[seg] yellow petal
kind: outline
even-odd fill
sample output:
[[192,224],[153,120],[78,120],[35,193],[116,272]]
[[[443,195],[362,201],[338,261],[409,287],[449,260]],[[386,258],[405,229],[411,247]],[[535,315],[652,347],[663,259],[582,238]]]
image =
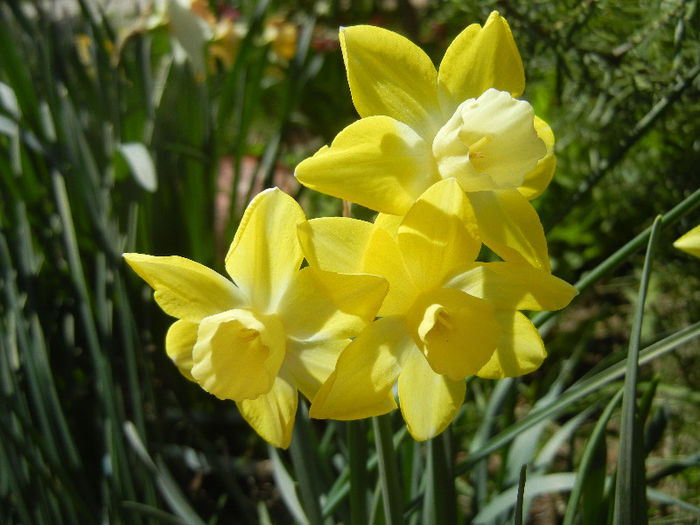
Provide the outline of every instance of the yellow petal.
[[298,235],[303,253],[309,264],[325,271],[344,273],[363,273],[364,254],[376,228],[370,223],[361,220],[339,217],[316,218],[302,223],[298,227]]
[[193,363],[192,352],[197,338],[198,324],[183,320],[179,320],[171,325],[166,335],[165,346],[167,355],[171,358],[181,374],[191,381],[195,381],[191,374]]
[[698,225],[675,241],[672,245],[676,248],[692,255],[700,258],[700,225]]
[[517,189],[521,194],[529,200],[536,198],[545,190],[551,181],[556,167],[556,158],[554,154],[554,148],[555,138],[551,127],[543,120],[535,115],[534,120],[534,125],[539,137],[544,143],[546,147],[546,153],[544,157],[539,160],[535,169],[526,175],[522,185]]
[[386,116],[373,116],[354,122],[339,133],[329,147],[323,147],[313,156],[301,162],[295,170],[296,177],[304,185],[314,190],[356,203],[375,210],[396,214],[404,214],[420,194],[439,178],[430,143],[424,140],[405,124]]
[[287,335],[299,339],[309,339],[322,332],[343,339],[354,337],[374,318],[388,289],[388,284],[385,279],[372,275],[348,275],[323,271],[314,267],[307,267],[299,271],[279,305],[278,314],[284,325]]
[[499,327],[494,318],[494,310],[487,301],[473,297],[459,290],[445,288],[430,292],[421,297],[412,307],[407,318],[407,323],[416,343],[432,368],[436,373],[447,375],[450,379],[459,380],[474,374],[489,361],[497,345]]
[[349,343],[350,339],[340,339],[324,333],[320,333],[315,337],[302,340],[297,340],[293,338],[288,339],[287,352],[282,366],[290,375],[303,395],[311,401],[317,393],[321,386],[328,378],[334,370],[339,356]]
[[198,322],[203,318],[229,309],[243,306],[248,302],[244,294],[230,281],[216,272],[196,262],[177,256],[158,257],[134,253],[124,253],[123,257],[133,270],[155,290],[154,297],[156,301],[166,314],[193,322]]
[[278,376],[269,392],[252,400],[244,400],[236,403],[243,417],[261,437],[274,446],[283,448],[287,448],[291,440],[294,420],[298,401],[298,396],[296,387],[291,379],[282,376]]
[[382,317],[405,312],[416,296],[417,291],[407,271],[397,244],[385,230],[370,223],[354,219],[336,217],[315,219],[299,225],[299,237],[305,256],[311,265],[326,271],[332,271],[342,273],[363,273],[384,277],[389,283],[389,291],[378,313]]
[[398,383],[400,408],[409,432],[414,439],[421,441],[434,437],[444,431],[454,419],[463,403],[466,389],[464,378],[455,382],[446,376],[435,373],[422,354],[417,350],[410,353],[404,361]]
[[283,327],[279,320],[274,317],[257,315],[249,310],[234,309],[204,319],[200,322],[197,339],[192,352],[193,364],[191,374],[203,389],[221,399],[230,399],[236,401],[255,398],[267,392],[271,389],[284,358],[286,349],[286,339]]
[[309,413],[311,417],[319,419],[329,419],[352,420],[384,414],[397,407],[391,391],[400,371],[400,361],[404,353],[415,346],[401,317],[385,317],[371,324],[355,339],[350,343],[340,356],[335,370],[314,397]]
[[521,96],[525,86],[524,68],[508,23],[495,10],[489,17],[483,28],[478,24],[472,24],[459,34],[449,46],[439,67],[438,79],[440,104],[445,114],[449,116],[461,101],[480,96],[485,90],[492,87],[502,91],[509,91],[513,97]]
[[262,191],[255,197],[246,210],[226,257],[226,269],[239,287],[247,292],[256,311],[267,312],[274,311],[278,301],[300,267],[303,256],[297,238],[296,226],[305,220],[305,214],[294,199],[277,188]]
[[516,190],[501,190],[469,193],[468,197],[472,205],[479,228],[479,232],[484,243],[506,261],[525,261],[535,267],[550,271],[549,261],[546,241],[543,229],[536,211],[528,201]]
[[394,240],[398,240],[398,229],[404,217],[401,215],[396,215],[384,213],[378,213],[374,221],[374,224],[388,232]]
[[479,252],[481,245],[475,219],[469,201],[455,179],[445,179],[433,185],[419,198],[403,220],[398,230],[398,241],[405,263],[416,285],[422,290],[430,290],[441,285],[448,276],[459,272],[471,265]]
[[534,268],[527,263],[517,262],[497,262],[493,263],[479,263],[472,268],[450,280],[447,286],[459,289],[473,296],[488,300],[496,309],[527,310],[558,310],[567,306],[578,293],[574,287],[544,270]]
[[401,35],[378,27],[362,25],[342,28],[339,37],[353,102],[360,116],[385,115],[407,124],[425,139],[430,141],[441,124],[441,118],[437,97],[437,73],[431,60],[421,49]]
[[490,360],[477,374],[480,377],[491,379],[498,379],[506,377],[517,377],[532,372],[540,366],[547,355],[541,338],[537,330],[531,322],[522,313],[511,311],[501,311],[496,313],[496,318],[501,328],[497,350]]

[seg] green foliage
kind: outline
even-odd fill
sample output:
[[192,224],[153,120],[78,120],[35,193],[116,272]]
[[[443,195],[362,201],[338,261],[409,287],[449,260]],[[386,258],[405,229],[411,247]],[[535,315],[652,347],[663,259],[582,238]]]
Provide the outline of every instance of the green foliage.
[[[440,2],[417,8],[402,0],[394,10],[378,2],[286,3],[244,2],[234,7],[247,28],[230,67],[219,60],[201,79],[177,53],[167,26],[150,27],[134,16],[128,38],[123,38],[118,17],[102,13],[101,2],[81,0],[67,16],[41,3],[10,0],[0,8],[0,523],[109,523],[280,522],[408,523],[447,522],[504,523],[565,507],[564,524],[612,521],[615,502],[647,519],[698,519],[699,445],[697,434],[699,374],[700,262],[670,248],[672,240],[698,223],[700,144],[700,11],[696,0],[671,0],[641,5],[632,1]],[[216,400],[179,376],[162,349],[168,321],[120,260],[122,251],[183,255],[218,268],[247,201],[262,187],[280,185],[300,199],[310,216],[339,214],[340,202],[297,188],[292,169],[355,118],[334,33],[338,25],[375,22],[419,40],[434,58],[467,23],[484,21],[494,7],[510,22],[529,76],[525,96],[556,131],[558,168],[550,188],[535,203],[546,227],[555,273],[577,284],[581,295],[565,313],[535,316],[551,355],[538,374],[494,383],[470,378],[466,404],[448,433],[422,445],[412,442],[392,415],[370,425],[312,421],[300,414],[290,452],[267,451],[230,404]],[[279,13],[298,28],[294,55],[282,58],[262,35]],[[653,266],[641,267],[653,217],[660,215]],[[625,373],[630,339],[639,355],[638,378]],[[637,294],[639,277],[651,278],[643,319],[644,294]],[[222,13],[224,2],[209,2]]]

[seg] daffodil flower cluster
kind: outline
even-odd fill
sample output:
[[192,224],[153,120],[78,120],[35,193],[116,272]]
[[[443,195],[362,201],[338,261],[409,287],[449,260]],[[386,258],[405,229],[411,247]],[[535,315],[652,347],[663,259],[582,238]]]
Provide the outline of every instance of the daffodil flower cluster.
[[[275,188],[259,194],[247,208],[226,259],[226,269],[232,280],[184,258],[125,254],[128,264],[155,289],[155,299],[165,312],[177,318],[166,336],[166,351],[184,375],[218,398],[235,400],[244,418],[266,441],[283,448],[289,444],[299,390],[311,401],[311,417],[347,420],[375,416],[397,409],[397,401],[412,437],[424,441],[442,432],[456,416],[464,401],[467,377],[499,378],[519,376],[537,369],[547,355],[541,337],[523,311],[561,309],[577,294],[574,288],[551,274],[541,221],[528,201],[541,193],[551,180],[555,163],[551,130],[519,96],[525,87],[522,64],[507,22],[494,12],[485,24],[468,26],[449,47],[437,72],[421,49],[399,35],[377,27],[359,26],[341,29],[340,39],[353,101],[361,119],[342,130],[333,142],[299,165],[295,175],[305,186],[378,210],[374,223],[339,216],[307,220],[295,200]],[[502,259],[496,262],[477,262],[483,243]]]

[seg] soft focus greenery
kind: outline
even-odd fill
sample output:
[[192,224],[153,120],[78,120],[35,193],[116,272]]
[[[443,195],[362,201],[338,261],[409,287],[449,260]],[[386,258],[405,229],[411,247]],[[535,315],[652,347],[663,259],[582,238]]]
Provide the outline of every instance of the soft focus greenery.
[[[174,43],[173,26],[97,0],[58,3],[9,0],[0,6],[0,523],[336,523],[507,523],[643,523],[696,523],[700,518],[700,352],[700,261],[671,247],[674,240],[700,222],[700,12],[697,0],[674,0],[641,4],[632,1],[434,2],[419,8],[408,2],[209,2],[219,21],[235,16],[241,30],[230,55],[219,54],[197,73]],[[341,214],[342,202],[300,188],[293,177],[294,167],[355,119],[337,40],[337,26],[371,22],[407,35],[438,61],[451,39],[469,23],[483,23],[494,8],[509,21],[525,65],[527,87],[524,96],[555,131],[558,163],[552,184],[534,203],[545,226],[554,273],[579,287],[580,295],[562,313],[534,315],[550,355],[540,370],[523,378],[494,381],[468,378],[466,403],[447,433],[424,444],[412,441],[398,414],[350,424],[310,420],[301,402],[290,450],[267,449],[230,402],[221,402],[182,378],[163,351],[165,332],[171,321],[156,307],[146,286],[122,263],[121,253],[178,254],[223,271],[223,256],[247,201],[261,188],[277,185],[298,199],[310,217]],[[394,496],[391,502],[381,502],[384,483]],[[639,369],[626,356],[639,354]]]

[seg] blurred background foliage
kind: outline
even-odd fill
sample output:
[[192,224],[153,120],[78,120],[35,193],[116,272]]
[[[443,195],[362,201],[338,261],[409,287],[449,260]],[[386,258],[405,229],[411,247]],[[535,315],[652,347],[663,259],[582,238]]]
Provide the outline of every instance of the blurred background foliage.
[[[292,453],[268,451],[230,403],[220,402],[180,376],[162,349],[169,320],[154,305],[150,292],[121,262],[122,251],[182,255],[223,270],[223,256],[247,201],[260,189],[276,184],[299,199],[309,216],[340,214],[341,202],[300,188],[293,176],[294,166],[355,119],[337,39],[337,26],[369,22],[398,31],[420,44],[438,64],[448,44],[467,24],[484,21],[495,8],[509,21],[524,62],[528,83],[524,96],[556,132],[558,165],[552,185],[535,203],[547,232],[555,274],[576,282],[650,225],[654,217],[697,193],[700,180],[700,14],[696,0],[633,1],[444,1],[194,2],[191,11],[162,2],[8,0],[0,5],[0,517],[1,523],[245,523],[281,523],[313,517],[308,501],[299,502],[294,481],[307,467],[316,481],[325,518],[348,523],[346,431],[341,423],[300,420],[294,442],[305,441],[314,460],[304,467]],[[540,371],[525,378],[496,383],[470,379],[465,407],[444,442],[456,462],[456,496],[459,520],[502,524],[513,510],[520,465],[530,464],[534,496],[527,501],[531,523],[559,523],[564,515],[591,523],[610,518],[620,429],[619,406],[608,402],[621,387],[621,374],[609,372],[626,354],[644,254],[637,249],[591,285],[563,314],[541,326],[550,356]],[[700,437],[700,355],[696,338],[700,307],[700,262],[673,249],[670,242],[699,222],[700,215],[688,205],[675,223],[664,226],[657,245],[642,333],[643,346],[662,340],[665,356],[640,369],[639,436],[643,436],[649,518],[658,522],[695,523],[700,505]],[[426,448],[410,441],[394,420],[408,517],[414,524],[431,518],[420,508]],[[580,473],[582,500],[568,501],[575,471]],[[383,523],[377,492],[372,495],[370,521]],[[519,434],[517,425],[534,412],[546,415]],[[600,388],[585,390],[586,380],[604,377]],[[486,455],[473,455],[488,443],[496,447]]]

